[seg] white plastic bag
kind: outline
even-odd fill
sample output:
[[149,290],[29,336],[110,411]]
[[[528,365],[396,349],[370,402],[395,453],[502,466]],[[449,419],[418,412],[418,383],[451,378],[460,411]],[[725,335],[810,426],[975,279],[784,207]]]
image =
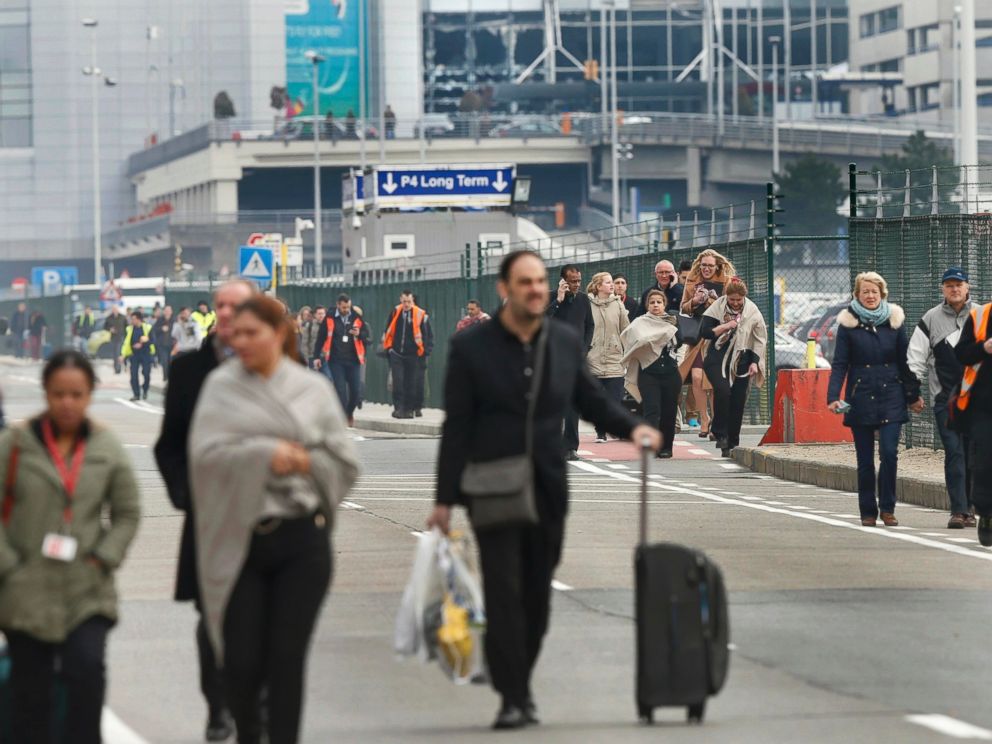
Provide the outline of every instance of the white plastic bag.
[[438,566],[437,557],[438,546],[444,538],[439,529],[429,532],[419,533],[411,574],[403,594],[395,625],[394,636],[394,650],[402,656],[416,656],[423,661],[429,660],[429,654],[424,642],[424,615],[428,606],[442,601],[444,594],[444,587]]

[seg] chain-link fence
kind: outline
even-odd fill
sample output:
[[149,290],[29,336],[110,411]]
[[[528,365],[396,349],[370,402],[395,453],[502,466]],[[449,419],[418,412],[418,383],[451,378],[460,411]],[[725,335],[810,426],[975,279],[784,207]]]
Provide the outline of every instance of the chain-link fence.
[[[850,278],[863,271],[877,271],[887,280],[891,300],[905,308],[907,332],[911,334],[921,317],[931,308],[942,302],[940,277],[948,267],[961,267],[969,274],[972,300],[988,303],[992,295],[992,166],[941,168],[894,172],[860,171],[853,165],[850,172],[851,203],[850,228]],[[925,412],[913,418],[903,433],[908,446],[939,446],[930,405]],[[931,405],[928,386],[924,380],[925,397]]]

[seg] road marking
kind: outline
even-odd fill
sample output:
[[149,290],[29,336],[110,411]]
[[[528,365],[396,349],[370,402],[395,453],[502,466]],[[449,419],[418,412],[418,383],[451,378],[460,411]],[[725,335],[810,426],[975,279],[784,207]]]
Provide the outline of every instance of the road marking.
[[[424,497],[397,497],[385,496],[381,497],[365,496],[356,496],[355,499],[366,502],[396,502],[403,503],[407,502],[428,503],[433,503],[436,499]],[[620,505],[640,504],[640,499],[569,499],[569,504],[597,504]],[[651,500],[650,505],[685,505],[708,506],[717,506],[722,505],[711,502],[692,500]],[[363,509],[364,507],[358,506],[345,508]],[[620,492],[624,493],[634,493],[632,492]],[[343,507],[345,502],[341,502]]]
[[734,463],[719,463],[720,467],[729,470],[741,470],[742,468],[741,466]]
[[624,464],[620,463],[612,463],[607,465],[607,467],[620,470],[621,469],[628,469],[628,466]]
[[964,739],[992,740],[992,731],[940,714],[906,715],[905,720],[910,723],[925,727],[937,732],[953,738]]
[[577,455],[589,456],[594,454],[593,452],[584,450],[577,450]]
[[688,450],[689,453],[696,455],[708,456],[712,454],[708,451],[697,448],[693,448]]
[[127,443],[123,445],[126,448],[148,448],[149,446],[150,445],[142,444],[129,444]]
[[594,462],[606,463],[610,462],[609,458],[590,458],[591,461]]
[[37,386],[40,382],[40,378],[31,378],[26,376],[18,375],[6,375],[7,379],[18,380],[16,381],[26,382]]
[[[755,503],[650,481],[648,485],[670,492],[687,494],[725,504],[736,505],[755,510],[778,514],[811,521],[830,526],[853,530],[869,535],[910,543],[976,559],[992,562],[992,551],[978,551],[945,542],[926,539],[917,534],[913,534],[864,526],[806,512],[800,512],[778,508],[765,503]],[[597,472],[607,477],[630,482],[640,482],[626,474],[607,471],[587,463],[579,462],[574,465],[589,472]]]
[[924,532],[919,533],[922,535],[933,537],[942,537],[940,538],[946,537],[946,533]]
[[830,515],[834,517],[853,519],[857,519],[860,518],[856,515],[850,514],[834,513]]
[[110,709],[105,707],[102,712],[101,723],[101,731],[102,737],[107,744],[149,744],[147,740],[140,736],[129,727],[115,714]]
[[153,407],[149,405],[145,406],[139,405],[139,402],[127,400],[123,398],[114,398],[117,402],[130,408],[147,413],[151,414],[164,415],[164,410]]
[[968,538],[946,538],[950,542],[962,544],[975,544],[979,542],[974,539]]
[[765,500],[761,497],[749,495],[744,495],[739,498],[741,498],[748,501],[761,501]]
[[365,507],[350,501],[342,501],[340,505],[345,509],[358,510],[364,510]]
[[565,592],[574,590],[572,589],[574,588],[556,579],[553,579],[551,583],[552,588],[559,591]]

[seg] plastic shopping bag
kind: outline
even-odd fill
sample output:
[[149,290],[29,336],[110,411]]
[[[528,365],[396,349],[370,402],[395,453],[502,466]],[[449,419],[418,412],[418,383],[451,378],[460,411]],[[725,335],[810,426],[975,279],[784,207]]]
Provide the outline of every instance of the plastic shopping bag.
[[410,577],[404,591],[395,625],[394,636],[394,649],[400,656],[416,656],[426,662],[429,658],[428,650],[424,642],[424,630],[423,625],[426,611],[430,606],[440,603],[444,596],[444,587],[437,559],[438,546],[444,538],[439,529],[430,532],[420,533]]
[[445,594],[438,610],[429,608],[425,624],[425,640],[445,675],[457,684],[484,683],[487,678],[483,645],[486,623],[484,604],[479,578],[469,560],[467,541],[454,537],[440,541],[437,551],[438,564],[444,579]]

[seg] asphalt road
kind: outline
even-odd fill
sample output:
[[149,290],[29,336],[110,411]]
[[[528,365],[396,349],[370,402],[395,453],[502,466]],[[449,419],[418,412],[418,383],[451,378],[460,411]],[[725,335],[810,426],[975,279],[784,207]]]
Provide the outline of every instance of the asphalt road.
[[[678,541],[704,549],[723,567],[730,592],[733,654],[728,685],[710,704],[703,727],[686,726],[682,709],[662,712],[654,729],[637,725],[633,695],[632,553],[637,531],[638,464],[624,459],[621,445],[608,445],[571,469],[572,504],[564,558],[557,575],[552,624],[534,686],[544,725],[504,737],[533,742],[872,742],[937,742],[961,739],[992,740],[991,674],[986,643],[992,615],[992,552],[979,546],[972,531],[947,531],[945,515],[909,506],[899,508],[900,529],[866,529],[858,524],[856,496],[754,475],[709,455],[689,438],[672,460],[651,463],[651,539]],[[335,542],[336,576],[312,646],[305,726],[305,742],[483,741],[499,735],[487,731],[498,701],[486,687],[452,687],[435,667],[395,659],[391,649],[393,621],[420,528],[430,507],[437,440],[355,432],[364,473],[340,515]],[[181,520],[168,503],[150,451],[161,421],[161,399],[131,404],[125,380],[104,369],[92,416],[114,427],[131,452],[141,485],[144,508],[142,528],[119,578],[123,619],[110,638],[107,744],[201,741],[205,712],[198,692],[191,607],[170,601]],[[8,418],[17,420],[41,409],[37,367],[0,362],[0,376]]]

